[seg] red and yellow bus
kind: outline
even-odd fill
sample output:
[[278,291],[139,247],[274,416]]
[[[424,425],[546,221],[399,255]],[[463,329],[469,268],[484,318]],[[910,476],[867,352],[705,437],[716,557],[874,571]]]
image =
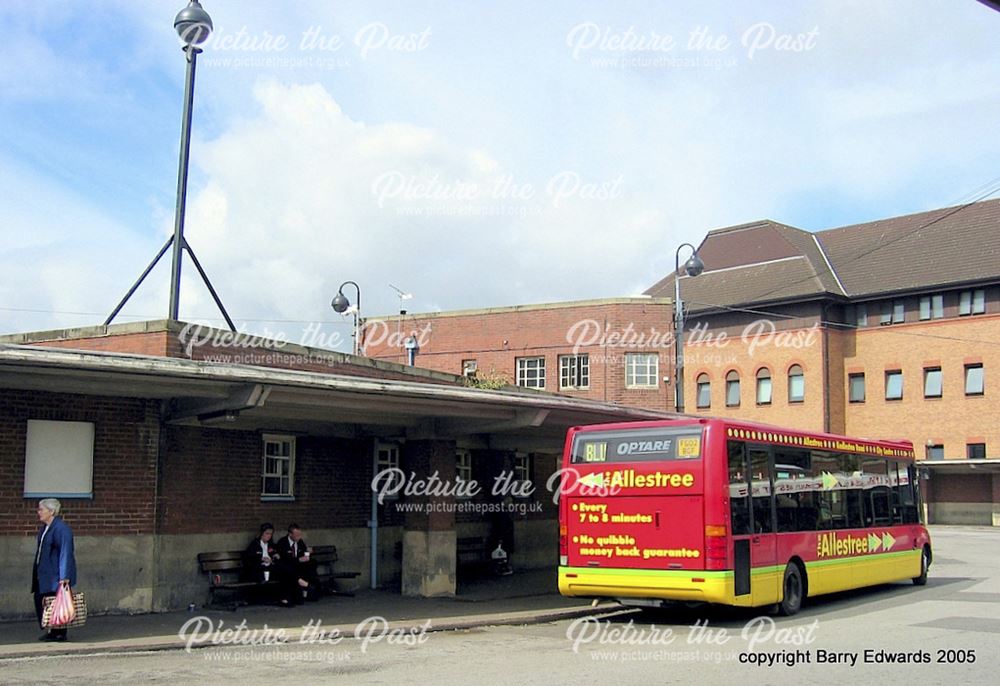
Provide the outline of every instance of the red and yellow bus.
[[577,427],[569,430],[564,453],[560,503],[560,592],[566,596],[615,598],[624,605],[659,606],[668,601],[700,601],[747,607],[772,606],[789,615],[799,611],[803,598],[911,578],[914,584],[925,585],[932,557],[930,537],[922,522],[912,443],[863,440],[723,419],[688,419]]

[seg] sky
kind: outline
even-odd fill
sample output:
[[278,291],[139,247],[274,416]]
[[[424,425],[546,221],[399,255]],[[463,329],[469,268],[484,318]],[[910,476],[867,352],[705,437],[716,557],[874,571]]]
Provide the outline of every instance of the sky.
[[[671,271],[678,245],[699,242],[710,229],[767,218],[814,231],[978,200],[1000,180],[1000,50],[1000,14],[973,0],[758,2],[377,2],[204,0],[215,27],[197,61],[186,236],[239,329],[349,351],[350,320],[329,307],[343,281],[359,284],[362,316],[391,315],[400,305],[419,312],[637,295]],[[172,21],[183,0],[4,0],[0,5],[4,58],[0,63],[0,334],[101,324],[173,231],[185,61]],[[114,321],[166,318],[170,267],[168,253]],[[189,259],[184,262],[180,319],[225,325]]]

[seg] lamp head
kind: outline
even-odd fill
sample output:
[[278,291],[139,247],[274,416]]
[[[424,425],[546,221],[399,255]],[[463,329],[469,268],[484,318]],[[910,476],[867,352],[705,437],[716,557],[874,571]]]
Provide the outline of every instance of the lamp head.
[[211,17],[201,6],[199,0],[190,0],[189,5],[180,11],[175,18],[174,27],[182,41],[189,46],[197,46],[206,41],[213,29]]
[[342,314],[347,311],[350,306],[349,300],[344,296],[342,292],[339,292],[333,299],[331,303],[332,308],[338,313]]
[[689,259],[684,263],[684,269],[686,274],[691,277],[695,277],[701,274],[704,270],[705,265],[697,254],[698,253],[693,253]]

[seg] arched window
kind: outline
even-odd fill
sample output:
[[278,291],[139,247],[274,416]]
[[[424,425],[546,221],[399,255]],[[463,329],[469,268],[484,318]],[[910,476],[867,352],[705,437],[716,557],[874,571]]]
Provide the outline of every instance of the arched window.
[[702,373],[696,378],[696,404],[698,408],[709,408],[711,404],[711,383],[708,374]]
[[800,403],[804,401],[805,384],[804,379],[804,374],[801,366],[797,364],[790,366],[788,373],[788,403]]
[[770,371],[766,368],[760,368],[756,374],[756,401],[757,405],[770,405],[772,398],[772,381]]
[[726,407],[739,407],[741,399],[740,388],[740,379],[739,374],[735,369],[726,374]]

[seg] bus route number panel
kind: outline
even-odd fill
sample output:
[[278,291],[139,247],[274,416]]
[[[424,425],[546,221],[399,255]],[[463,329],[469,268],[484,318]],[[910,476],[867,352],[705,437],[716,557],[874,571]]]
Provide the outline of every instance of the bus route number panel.
[[701,496],[681,495],[655,496],[572,497],[567,500],[567,530],[570,566],[654,569],[704,569],[704,533]]

